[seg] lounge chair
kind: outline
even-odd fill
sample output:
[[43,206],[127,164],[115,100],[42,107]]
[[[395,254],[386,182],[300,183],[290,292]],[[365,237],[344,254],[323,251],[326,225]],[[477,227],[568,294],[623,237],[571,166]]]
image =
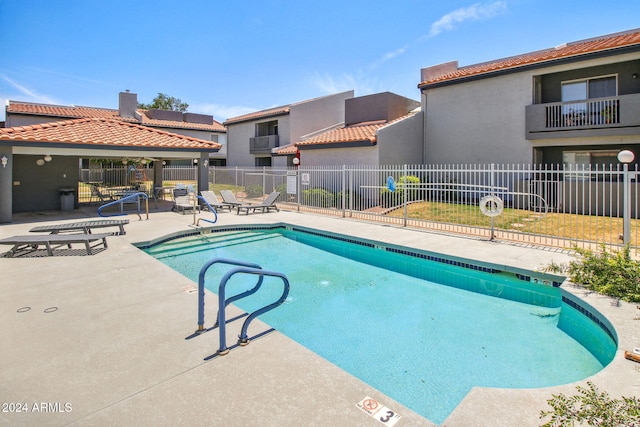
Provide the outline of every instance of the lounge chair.
[[177,212],[181,212],[184,216],[186,210],[191,209],[195,209],[198,213],[200,210],[200,206],[194,203],[193,199],[189,196],[186,188],[182,189],[174,189],[173,193],[174,197],[174,201],[173,210]]
[[256,204],[247,204],[235,206],[239,215],[241,211],[245,211],[248,216],[250,210],[254,213],[259,209],[262,213],[269,212],[272,210],[279,211],[278,207],[275,204],[276,199],[280,196],[281,193],[277,191],[273,191],[262,203]]
[[129,223],[129,219],[118,219],[114,220],[97,220],[60,224],[55,224],[35,227],[28,230],[31,232],[49,232],[52,234],[59,234],[65,232],[80,232],[86,234],[91,234],[93,228],[115,227],[119,227],[119,232],[110,233],[113,235],[125,235],[124,225]]
[[[71,249],[71,243],[83,243],[88,255],[93,255],[93,249],[101,244],[106,250],[107,246],[106,238],[111,234],[47,234],[45,235],[37,235],[17,236],[1,239],[0,244],[9,245],[13,245],[13,248],[4,256],[12,257],[19,253],[26,254],[36,251],[40,245],[45,245],[48,256],[53,256],[53,250],[62,246],[66,246]],[[92,245],[96,240],[98,243]]]
[[224,203],[226,203],[234,207],[242,205],[242,203],[238,201],[232,191],[228,190],[221,190],[220,193]]
[[232,205],[225,203],[220,203],[217,197],[213,191],[201,191],[200,193],[203,199],[213,208],[217,210],[222,210],[226,209],[231,211]]

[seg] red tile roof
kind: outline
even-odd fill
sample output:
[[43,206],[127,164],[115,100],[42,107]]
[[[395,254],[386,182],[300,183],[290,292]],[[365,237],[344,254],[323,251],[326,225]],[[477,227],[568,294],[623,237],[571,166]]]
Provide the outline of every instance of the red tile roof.
[[142,125],[157,127],[176,128],[196,129],[201,130],[221,132],[226,132],[226,128],[218,121],[214,120],[212,124],[197,123],[191,122],[166,120],[152,119],[146,114],[148,110],[138,109],[137,111],[140,115],[142,119],[141,122]]
[[10,141],[14,143],[29,142],[61,143],[72,145],[81,145],[99,147],[134,148],[175,149],[191,149],[201,151],[216,151],[222,146],[217,143],[167,132],[149,127],[114,119],[98,118],[81,118],[70,120],[0,129],[0,141]]
[[123,118],[119,116],[118,110],[102,108],[74,106],[66,106],[46,104],[38,104],[11,100],[7,106],[6,111],[9,113],[14,113],[67,118],[107,118],[124,120],[129,121],[137,121],[132,118]]
[[[413,112],[390,121],[385,120],[381,120],[358,123],[331,130],[298,142],[294,145],[301,147],[341,144],[349,144],[358,143],[366,145],[375,145],[377,142],[377,132],[382,128],[412,116],[416,113]],[[276,154],[284,154],[280,152]]]
[[92,107],[52,105],[48,104],[40,104],[17,101],[9,101],[7,108],[8,113],[33,115],[66,118],[103,118],[120,120],[128,122],[139,123],[148,126],[172,128],[193,129],[220,132],[226,132],[225,128],[220,122],[213,120],[212,124],[207,124],[168,120],[156,120],[151,118],[146,115],[147,110],[138,109],[141,119],[121,117],[117,109],[112,109]]
[[295,155],[298,151],[298,149],[295,144],[291,143],[284,146],[278,147],[273,149],[272,152],[273,155]]
[[385,120],[380,121],[359,123],[332,130],[326,132],[298,142],[297,141],[296,146],[301,147],[315,145],[335,144],[361,142],[370,145],[375,145],[377,140],[377,130],[389,123]]
[[640,46],[640,30],[629,31],[570,43],[553,48],[474,65],[459,68],[455,71],[431,77],[429,80],[423,81],[417,86],[420,88],[432,84],[472,76],[516,68],[539,63],[543,63],[564,58],[578,57],[636,45]]
[[284,106],[280,107],[276,107],[271,109],[263,110],[227,119],[224,123],[224,125],[234,124],[242,122],[249,121],[282,115],[289,114],[290,110],[290,106]]

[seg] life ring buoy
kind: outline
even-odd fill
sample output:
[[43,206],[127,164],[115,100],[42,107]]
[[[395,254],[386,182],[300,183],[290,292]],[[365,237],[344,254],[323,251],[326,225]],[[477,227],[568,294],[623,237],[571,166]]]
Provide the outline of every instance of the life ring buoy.
[[486,196],[481,199],[479,205],[481,212],[485,215],[490,217],[494,217],[500,215],[503,210],[503,201],[499,197],[490,195],[491,196]]

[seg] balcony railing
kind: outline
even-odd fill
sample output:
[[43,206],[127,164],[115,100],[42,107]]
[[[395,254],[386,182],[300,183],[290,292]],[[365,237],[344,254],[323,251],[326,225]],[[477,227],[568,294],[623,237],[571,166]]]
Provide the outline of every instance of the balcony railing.
[[279,147],[279,135],[269,135],[267,136],[263,136],[250,138],[250,154],[269,154],[273,148]]
[[568,128],[583,127],[589,125],[595,125],[614,124],[619,123],[619,117],[620,104],[618,98],[601,99],[578,102],[566,102],[555,104],[545,105],[546,128]]
[[580,101],[526,105],[526,130],[528,139],[554,138],[561,137],[574,137],[578,136],[575,131],[579,131],[585,135],[597,135],[639,134],[640,130],[640,94],[634,94],[615,97],[593,99]]

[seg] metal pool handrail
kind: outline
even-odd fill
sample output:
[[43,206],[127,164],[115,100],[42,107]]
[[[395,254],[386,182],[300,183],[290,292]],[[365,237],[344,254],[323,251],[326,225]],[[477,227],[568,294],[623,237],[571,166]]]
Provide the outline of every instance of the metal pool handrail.
[[[205,221],[214,224],[216,223],[218,218],[217,213],[217,212],[208,202],[203,196],[197,194],[196,198],[202,200],[209,210],[210,211],[214,214],[215,218],[213,221],[203,218],[198,218],[198,219],[194,224],[194,225],[199,226],[200,220]],[[194,213],[194,220],[195,218],[195,209],[193,209]]]
[[[133,194],[129,195],[117,200],[102,205],[98,208],[97,212],[100,217],[123,216],[128,215],[128,213],[119,213],[107,215],[102,214],[102,209],[111,206],[122,203],[129,200],[133,200],[135,198],[144,197],[145,200],[146,218],[148,221],[149,217],[148,195],[142,192],[138,192]],[[140,213],[136,212],[140,220],[142,219]]]
[[[216,355],[226,355],[229,351],[226,345],[226,317],[225,310],[227,305],[232,302],[253,294],[258,291],[262,284],[265,276],[280,278],[283,282],[283,293],[277,300],[251,313],[244,322],[239,337],[238,344],[242,346],[247,345],[249,341],[247,334],[248,327],[252,320],[262,314],[275,308],[283,303],[286,299],[288,295],[290,287],[288,279],[284,274],[276,272],[262,270],[260,266],[256,264],[226,259],[214,259],[207,262],[202,268],[199,274],[198,307],[198,329],[196,333],[204,332],[204,284],[206,272],[211,265],[218,263],[222,263],[239,266],[226,273],[222,278],[219,285],[218,294],[218,310],[216,326],[218,326],[220,338],[219,348]],[[246,274],[259,276],[257,283],[254,287],[246,291],[225,299],[226,285],[232,276],[237,274]]]
[[[224,300],[225,288],[228,280],[235,274],[247,274],[260,276],[259,284],[255,288],[261,287],[263,276],[277,277],[283,280],[283,293],[277,300],[255,311],[249,315],[243,324],[239,337],[238,344],[242,346],[247,345],[249,341],[247,334],[248,327],[251,321],[260,315],[277,307],[285,301],[288,295],[290,287],[287,277],[281,273],[256,269],[239,267],[227,272],[220,282],[218,294],[219,298],[219,305],[218,320],[220,335],[220,347],[216,354],[221,355],[226,355],[229,351],[226,345],[226,324]],[[251,294],[258,290],[254,289]]]
[[[221,258],[215,258],[204,264],[200,271],[198,281],[198,328],[196,333],[200,333],[205,332],[204,327],[204,315],[205,279],[206,271],[214,264],[219,263],[257,269],[262,269],[259,265],[252,263]],[[258,290],[264,278],[260,277],[257,284],[250,290],[232,297],[230,297],[228,302],[224,303],[223,309],[231,302],[253,293]],[[218,326],[218,316],[216,316],[216,323],[213,327]],[[219,297],[220,301],[224,301],[224,299]]]

